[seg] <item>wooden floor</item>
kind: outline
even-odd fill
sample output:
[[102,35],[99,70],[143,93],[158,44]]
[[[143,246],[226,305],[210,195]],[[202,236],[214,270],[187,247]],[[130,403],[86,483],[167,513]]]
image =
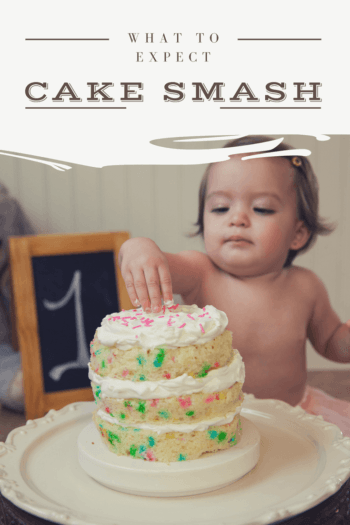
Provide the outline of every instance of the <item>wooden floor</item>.
[[[312,372],[308,372],[308,383],[312,386],[323,390],[332,396],[350,401],[350,371],[314,371]],[[4,441],[10,431],[19,426],[23,426],[26,420],[24,414],[17,413],[2,407],[0,409],[0,441]]]

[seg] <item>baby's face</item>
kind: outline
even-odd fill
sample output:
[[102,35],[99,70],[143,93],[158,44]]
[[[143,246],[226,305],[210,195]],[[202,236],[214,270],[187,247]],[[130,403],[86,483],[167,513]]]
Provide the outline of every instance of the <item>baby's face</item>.
[[296,194],[293,182],[293,170],[288,161],[281,158],[268,158],[245,160],[236,155],[225,161],[213,165],[209,174],[204,214],[204,238],[206,250],[209,256],[218,267],[229,273],[244,276],[260,275],[281,269],[286,259],[289,249],[299,249],[307,241],[308,233],[303,241],[300,231],[304,225],[297,218]]

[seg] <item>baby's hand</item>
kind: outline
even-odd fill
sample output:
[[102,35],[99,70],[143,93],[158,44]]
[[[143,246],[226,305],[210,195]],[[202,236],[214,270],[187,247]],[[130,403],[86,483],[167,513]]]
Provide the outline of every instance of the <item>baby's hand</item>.
[[161,290],[164,302],[172,301],[172,285],[168,262],[165,255],[151,239],[143,238],[135,238],[127,241],[123,244],[119,253],[119,263],[129,296],[133,305],[137,307],[141,305],[145,312],[149,313],[152,311],[156,313],[161,310]]

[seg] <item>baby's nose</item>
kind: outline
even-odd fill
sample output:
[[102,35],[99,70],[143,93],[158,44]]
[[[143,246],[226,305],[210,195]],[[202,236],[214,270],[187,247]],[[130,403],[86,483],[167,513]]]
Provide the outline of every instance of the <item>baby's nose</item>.
[[232,211],[232,212],[230,216],[230,225],[235,226],[248,226],[249,224],[249,218],[247,213],[244,209],[243,207],[235,207]]

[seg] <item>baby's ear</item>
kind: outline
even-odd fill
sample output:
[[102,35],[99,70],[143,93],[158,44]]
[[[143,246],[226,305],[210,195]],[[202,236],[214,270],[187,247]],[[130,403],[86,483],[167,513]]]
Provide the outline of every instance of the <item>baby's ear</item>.
[[290,249],[295,250],[300,250],[307,242],[311,234],[309,230],[306,227],[303,221],[299,220],[296,226],[295,233],[295,234],[290,246]]

